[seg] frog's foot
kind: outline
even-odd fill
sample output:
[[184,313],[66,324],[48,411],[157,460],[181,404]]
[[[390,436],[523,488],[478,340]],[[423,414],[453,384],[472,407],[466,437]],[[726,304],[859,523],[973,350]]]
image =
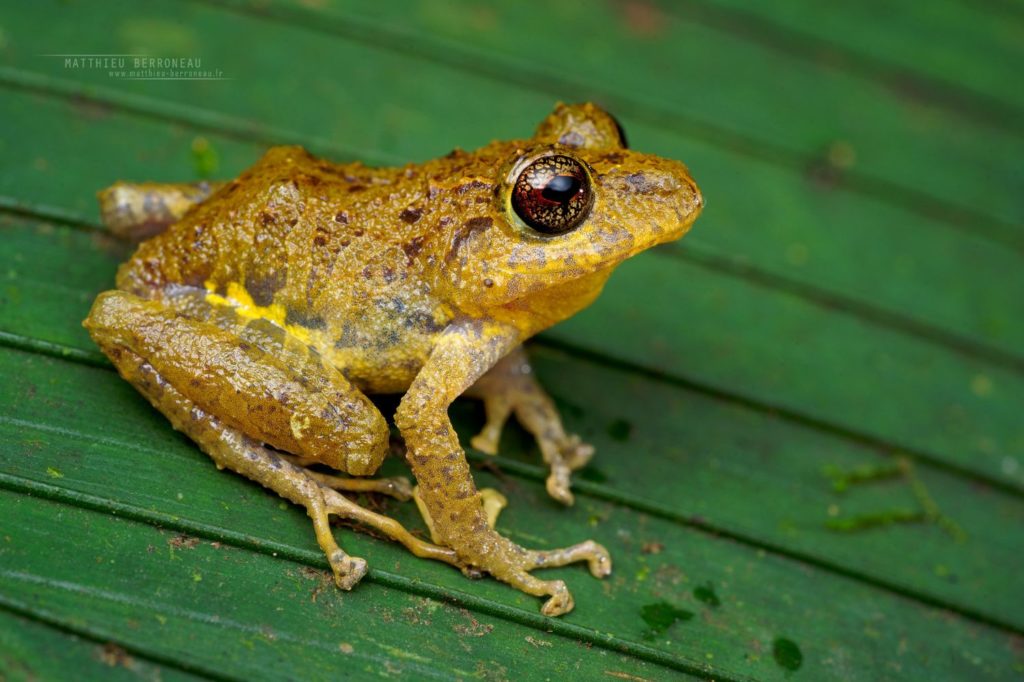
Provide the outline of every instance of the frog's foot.
[[[354,521],[373,529],[402,544],[416,556],[441,561],[461,568],[462,564],[454,551],[418,539],[395,520],[364,508],[338,493],[334,486],[355,481],[366,483],[379,483],[388,479],[373,480],[347,479],[312,472],[303,468],[278,462],[274,474],[264,478],[253,476],[251,469],[240,472],[274,490],[283,496],[305,507],[313,523],[318,543],[325,553],[335,577],[336,584],[342,589],[349,590],[364,576],[368,567],[364,559],[347,556],[336,544],[329,522],[330,515]],[[264,457],[277,458],[277,454],[252,443],[245,456],[250,466]],[[268,458],[266,466],[274,468],[273,460]],[[302,493],[296,498],[293,491],[297,488]],[[228,468],[239,470],[229,463]]]
[[[261,483],[286,498],[305,507],[313,523],[317,541],[327,558],[339,588],[349,590],[357,584],[368,570],[364,559],[349,556],[336,544],[329,521],[331,515],[354,521],[373,529],[402,544],[416,556],[441,561],[461,568],[462,564],[454,551],[418,539],[395,520],[363,508],[337,492],[335,486],[342,484],[346,486],[353,482],[364,484],[392,483],[387,479],[370,480],[348,479],[314,472],[282,461],[279,455],[249,440],[241,456],[245,459],[244,465],[234,460],[239,454],[235,452],[211,454],[218,464],[234,470]],[[364,485],[355,489],[365,489]]]
[[530,595],[548,598],[541,610],[547,616],[557,616],[571,611],[574,605],[571,593],[562,580],[545,581],[531,575],[530,571],[541,568],[550,568],[586,561],[592,576],[602,579],[611,573],[612,565],[610,555],[604,547],[592,541],[588,541],[566,548],[538,551],[524,549],[493,531],[475,536],[471,542],[458,548],[459,553],[468,564],[486,571],[502,581]]
[[[394,482],[387,479],[348,479],[314,472],[282,460],[280,455],[242,436],[245,441],[240,451],[207,451],[220,466],[227,467],[261,483],[286,498],[305,507],[312,521],[318,543],[328,559],[338,587],[349,590],[357,584],[368,570],[364,559],[349,556],[336,544],[329,521],[331,515],[350,520],[371,528],[402,544],[416,556],[441,561],[461,568],[462,564],[453,550],[432,544],[415,537],[397,521],[366,509],[346,498],[334,488],[339,485],[362,484],[386,484],[378,487],[381,492]],[[353,489],[366,489],[367,485],[357,485]],[[207,443],[195,438],[206,449]],[[398,479],[407,485],[405,479]]]
[[[493,530],[498,516],[507,503],[506,497],[492,488],[479,489],[481,503],[489,531],[463,549],[461,554],[466,561],[461,571],[469,577],[479,578],[484,570],[518,589],[534,596],[549,596],[541,610],[547,616],[557,616],[572,610],[574,603],[572,596],[563,581],[544,581],[528,573],[535,569],[560,567],[586,560],[590,573],[597,578],[603,578],[611,574],[612,564],[608,551],[598,543],[589,540],[571,547],[549,550],[527,550],[519,547]],[[444,544],[419,488],[413,488],[413,497],[435,543]],[[474,537],[471,533],[462,537]]]
[[594,447],[582,442],[577,435],[563,433],[554,438],[544,434],[536,434],[543,458],[549,468],[549,474],[546,480],[546,490],[550,496],[568,506],[574,504],[574,498],[570,490],[571,482],[571,472],[584,466],[594,455]]
[[441,561],[462,569],[463,565],[453,550],[420,540],[414,536],[398,522],[393,519],[370,511],[349,500],[331,488],[323,488],[322,492],[325,501],[327,513],[352,520],[374,529],[403,545],[416,556]]
[[[586,561],[591,574],[598,579],[603,578],[611,574],[612,564],[610,556],[606,549],[598,543],[589,540],[567,548],[541,551],[527,551],[525,559],[526,570],[564,566],[573,563]],[[509,581],[513,586],[536,596],[550,596],[541,609],[545,616],[559,616],[572,610],[574,603],[572,596],[563,581],[541,581],[525,571],[521,571]]]
[[[373,529],[402,544],[416,556],[442,561],[458,567],[462,565],[454,551],[418,539],[395,520],[363,508],[337,492],[330,484],[359,479],[343,479],[313,472],[293,465],[281,467],[279,462],[276,474],[264,480],[251,474],[251,470],[241,472],[306,508],[313,524],[318,543],[326,555],[339,588],[349,590],[357,584],[367,571],[367,563],[363,559],[349,556],[336,544],[329,521],[330,514],[357,522]],[[275,458],[275,453],[253,443],[246,454],[249,465],[263,457]],[[296,488],[302,491],[297,500],[293,495]],[[325,484],[320,477],[335,479]],[[267,466],[273,467],[272,460],[268,460]]]
[[470,440],[473,447],[488,454],[497,454],[501,433],[510,415],[514,413],[519,421],[535,438],[550,472],[545,486],[550,496],[566,505],[573,505],[574,498],[570,490],[571,472],[584,466],[594,454],[594,448],[574,434],[567,434],[552,400],[537,382],[524,352],[518,347],[498,363],[465,394],[483,400],[486,414],[486,422],[482,431]]

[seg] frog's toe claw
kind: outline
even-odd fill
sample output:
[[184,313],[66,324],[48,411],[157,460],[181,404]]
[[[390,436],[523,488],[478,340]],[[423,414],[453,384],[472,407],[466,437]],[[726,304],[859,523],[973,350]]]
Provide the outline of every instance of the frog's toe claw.
[[570,592],[563,581],[553,581],[548,584],[552,590],[550,598],[544,604],[541,609],[542,613],[547,616],[554,617],[562,615],[571,611],[574,607],[574,601]]
[[352,557],[339,550],[328,557],[338,588],[348,591],[352,589],[365,575],[368,569],[368,564],[364,559],[357,557]]

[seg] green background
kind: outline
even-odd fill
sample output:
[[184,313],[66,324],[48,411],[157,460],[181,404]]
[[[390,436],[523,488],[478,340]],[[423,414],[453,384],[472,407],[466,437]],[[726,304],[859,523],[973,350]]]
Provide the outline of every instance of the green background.
[[[101,1],[5,3],[0,19],[0,679],[350,678],[840,680],[1024,678],[1024,179],[1024,10],[1010,2],[848,3],[827,9],[812,0],[748,3],[737,0],[500,2],[158,1],[138,4]],[[492,140],[527,136],[557,100],[599,102],[620,118],[634,148],[686,161],[708,202],[691,235],[623,265],[596,304],[533,343],[538,371],[572,428],[597,446],[598,456],[576,479],[577,505],[565,510],[545,497],[537,447],[519,428],[508,429],[498,459],[469,451],[479,484],[499,487],[511,500],[498,528],[525,546],[554,547],[593,537],[611,549],[616,572],[601,583],[577,567],[547,572],[570,583],[578,608],[557,621],[539,615],[539,602],[492,580],[475,581],[349,528],[336,529],[343,547],[369,561],[372,572],[351,594],[335,591],[303,511],[212,464],[116,376],[79,325],[96,293],[109,287],[127,248],[103,235],[93,194],[118,179],[173,181],[236,175],[273,143],[298,143],[328,158],[383,164],[422,160]],[[68,53],[197,57],[228,80],[137,81],[63,64]],[[482,423],[478,404],[456,404],[451,414],[465,441]],[[414,528],[422,528],[412,505],[366,499]]]

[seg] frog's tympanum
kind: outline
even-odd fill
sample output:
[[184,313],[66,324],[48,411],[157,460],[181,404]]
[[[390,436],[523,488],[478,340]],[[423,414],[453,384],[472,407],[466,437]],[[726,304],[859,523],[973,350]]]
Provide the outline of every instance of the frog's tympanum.
[[[528,338],[591,304],[618,263],[648,248],[677,239],[688,230],[703,206],[700,192],[682,163],[628,150],[617,122],[596,105],[558,106],[530,139],[498,142],[417,165],[372,169],[358,163],[339,165],[313,157],[299,147],[276,147],[236,179],[222,184],[174,185],[120,183],[100,194],[104,219],[113,231],[148,238],[118,271],[115,289],[98,296],[84,326],[126,379],[216,462],[305,507],[340,588],[351,589],[365,573],[366,562],[339,549],[327,518],[333,514],[365,525],[403,544],[417,556],[440,560],[469,572],[485,572],[531,595],[549,597],[541,610],[550,616],[568,612],[574,603],[564,582],[539,580],[531,571],[585,560],[596,578],[611,572],[609,553],[591,540],[565,549],[523,549],[493,529],[501,496],[478,490],[446,410],[460,394],[483,399],[487,423],[471,445],[494,454],[503,425],[512,413],[535,438],[550,472],[546,489],[555,499],[571,505],[570,472],[586,463],[594,449],[565,431],[552,401],[540,386],[520,345]],[[371,479],[388,451],[389,425],[366,394],[404,393],[395,416],[417,484],[414,491],[404,479]],[[362,508],[340,492],[379,491],[404,499],[415,497],[434,542],[417,539],[394,520]]]

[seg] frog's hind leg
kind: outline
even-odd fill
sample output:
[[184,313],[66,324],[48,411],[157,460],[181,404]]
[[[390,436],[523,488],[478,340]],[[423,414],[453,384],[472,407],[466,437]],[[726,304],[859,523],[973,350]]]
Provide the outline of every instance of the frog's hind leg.
[[205,200],[225,183],[203,181],[194,183],[132,183],[118,182],[98,193],[102,221],[114,235],[133,241],[140,241],[161,232],[185,215],[191,208]]
[[394,520],[362,508],[340,494],[312,472],[285,459],[274,450],[289,450],[331,465],[368,474],[375,471],[387,447],[387,424],[371,404],[338,374],[296,376],[284,363],[213,325],[181,316],[158,301],[144,300],[125,292],[106,292],[98,298],[86,323],[90,332],[121,374],[179,429],[188,435],[222,468],[228,468],[266,486],[288,500],[305,507],[313,523],[317,541],[325,553],[340,588],[351,589],[366,572],[366,561],[346,555],[335,542],[328,520],[331,514],[364,524],[405,545],[415,555],[461,566],[455,552],[417,539]]
[[364,524],[403,544],[416,556],[443,561],[456,566],[460,565],[452,550],[436,546],[416,538],[395,520],[364,509],[317,480],[315,473],[293,464],[285,458],[234,429],[225,426],[186,398],[157,373],[154,367],[130,351],[122,349],[114,351],[115,362],[122,373],[154,406],[168,417],[176,429],[185,433],[211,457],[219,469],[227,468],[261,484],[294,503],[305,507],[312,521],[317,541],[327,558],[338,586],[343,589],[351,589],[366,573],[367,565],[364,559],[347,555],[336,543],[329,522],[329,515],[334,515]]

